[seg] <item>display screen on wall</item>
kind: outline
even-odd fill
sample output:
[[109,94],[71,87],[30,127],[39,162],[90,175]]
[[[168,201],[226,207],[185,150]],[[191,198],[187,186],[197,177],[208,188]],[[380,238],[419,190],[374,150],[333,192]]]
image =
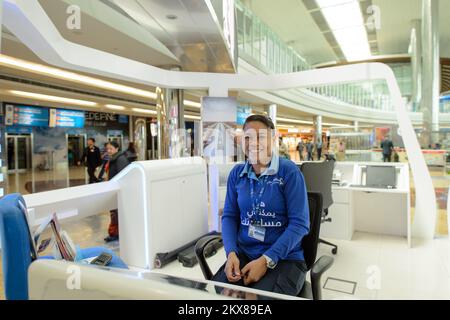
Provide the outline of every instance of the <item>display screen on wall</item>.
[[51,109],[50,114],[50,127],[73,128],[83,128],[85,124],[85,112],[83,111],[72,110],[62,109]]
[[11,105],[7,104],[5,107],[5,124],[8,126],[14,125],[23,126],[28,126],[47,127],[49,123],[49,112],[48,108],[37,107],[18,105]]

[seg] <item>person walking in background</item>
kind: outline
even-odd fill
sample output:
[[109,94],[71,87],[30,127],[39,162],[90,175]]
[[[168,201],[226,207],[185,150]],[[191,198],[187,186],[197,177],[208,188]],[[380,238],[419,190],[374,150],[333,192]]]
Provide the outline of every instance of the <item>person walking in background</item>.
[[307,159],[308,161],[312,161],[314,160],[313,157],[313,146],[314,148],[312,141],[308,141],[307,145],[306,146],[307,155],[308,155]]
[[337,161],[344,161],[345,159],[345,143],[342,141],[339,142],[338,151],[336,155]]
[[300,140],[297,146],[297,151],[299,152],[300,160],[301,161],[305,160],[304,159],[303,155],[304,149],[304,144],[302,140],[300,138]]
[[283,157],[290,160],[290,156],[289,154],[287,145],[283,142],[282,138],[280,136],[279,141],[279,153],[280,157]]
[[87,170],[89,177],[89,184],[98,182],[99,181],[95,174],[96,168],[102,164],[101,153],[100,155],[100,150],[95,144],[95,139],[90,137],[87,141],[88,146],[85,149],[81,158],[81,161],[78,162],[78,165],[80,165],[82,161],[87,166]]
[[388,136],[385,136],[384,140],[382,141],[381,145],[383,156],[383,162],[391,162],[391,156],[394,149],[394,148],[393,144],[391,140],[389,140]]
[[130,163],[136,161],[138,157],[137,154],[134,142],[129,142],[127,150],[126,149],[125,154],[127,158]]
[[319,162],[320,161],[322,154],[322,147],[323,147],[321,139],[320,138],[317,140],[316,147],[318,158]]
[[108,143],[106,143],[105,142],[104,147],[101,151],[102,161],[102,165],[101,170],[99,174],[98,179],[99,181],[103,181],[103,176],[105,172],[107,163],[110,159],[109,153],[108,153],[107,149]]
[[[119,152],[119,145],[116,141],[112,141],[107,145],[107,149],[110,159],[107,165],[108,176],[108,180],[112,179],[115,176],[126,167],[130,163],[126,155],[126,151],[122,152]],[[119,231],[118,210],[116,209],[110,211],[110,218],[111,220],[108,229],[108,236],[104,240],[108,242],[114,241],[119,239]]]

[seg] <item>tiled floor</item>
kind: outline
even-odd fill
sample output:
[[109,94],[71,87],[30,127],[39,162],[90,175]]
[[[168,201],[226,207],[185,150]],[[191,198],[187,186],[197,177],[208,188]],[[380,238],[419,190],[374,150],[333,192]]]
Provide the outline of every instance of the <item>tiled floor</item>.
[[[404,238],[363,233],[356,233],[351,241],[327,239],[339,245],[339,250],[332,267],[324,276],[322,280],[322,286],[328,277],[349,281],[357,283],[354,294],[349,294],[323,289],[323,299],[450,299],[450,241],[446,238],[437,239],[427,242],[415,241],[413,248],[408,249]],[[109,220],[108,214],[100,214],[70,223],[62,222],[62,226],[81,247],[100,246],[105,245],[103,241]],[[155,272],[157,272],[195,279],[202,279],[202,275],[198,265],[193,268],[184,268],[176,261]],[[213,271],[217,270],[226,258],[222,249],[209,260]],[[324,245],[320,245],[318,255],[331,255],[330,248]],[[118,242],[107,244],[112,250],[119,251]],[[0,286],[0,298],[4,298],[3,288]]]
[[[324,282],[329,277],[337,278],[357,282],[355,295],[342,294],[327,290],[323,290],[324,298],[329,299],[444,299],[450,299],[450,272],[448,259],[450,250],[449,239],[443,238],[430,241],[414,241],[412,248],[408,249],[404,238],[362,233],[355,233],[353,241],[330,240],[339,246],[339,251],[335,258],[334,266],[324,275]],[[331,254],[328,247],[320,245],[319,254]]]
[[[437,191],[440,200],[436,233],[438,238],[432,241],[425,242],[415,241],[412,249],[407,248],[405,239],[396,237],[361,233],[356,233],[351,241],[327,239],[339,246],[339,251],[335,258],[334,266],[324,276],[322,285],[328,277],[356,282],[356,289],[354,294],[349,294],[323,289],[323,298],[328,299],[450,299],[450,242],[448,238],[447,213],[442,204],[446,202],[447,194],[442,194],[442,190],[446,190],[450,184],[450,176],[440,171],[431,170],[433,184]],[[109,221],[109,214],[100,214],[70,224],[62,222],[63,228],[69,233],[76,243],[83,247],[104,245],[103,239],[106,235],[107,225]],[[198,265],[191,269],[182,267],[178,262],[174,262],[163,269],[156,271],[184,277],[202,279],[202,275]],[[9,192],[20,192],[24,194],[28,193],[25,185],[33,176],[29,173],[18,175],[9,175]],[[56,181],[67,180],[67,176],[60,173],[41,172],[34,175],[36,181],[47,182],[49,186]],[[214,271],[224,262],[225,257],[222,250],[209,260]],[[70,180],[85,179],[85,168],[73,168],[70,173]],[[320,245],[318,255],[331,255],[330,247]],[[118,242],[108,245],[113,249],[118,251]],[[4,298],[2,283],[0,283],[0,299]],[[415,184],[411,183],[412,189]]]

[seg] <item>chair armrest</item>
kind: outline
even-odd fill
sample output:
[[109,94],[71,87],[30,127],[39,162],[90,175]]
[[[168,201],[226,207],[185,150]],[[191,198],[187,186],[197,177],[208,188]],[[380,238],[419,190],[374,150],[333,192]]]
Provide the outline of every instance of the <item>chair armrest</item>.
[[321,285],[321,278],[324,273],[331,267],[334,261],[335,260],[331,257],[327,256],[323,256],[315,262],[311,270],[311,283],[313,295],[314,300],[321,300],[322,298]]
[[213,276],[212,272],[207,263],[206,260],[204,253],[205,253],[205,249],[211,244],[217,241],[221,241],[223,236],[219,235],[211,235],[213,236],[208,236],[204,237],[197,241],[196,245],[195,246],[195,254],[199,263],[201,269],[204,276],[206,280],[211,280]]

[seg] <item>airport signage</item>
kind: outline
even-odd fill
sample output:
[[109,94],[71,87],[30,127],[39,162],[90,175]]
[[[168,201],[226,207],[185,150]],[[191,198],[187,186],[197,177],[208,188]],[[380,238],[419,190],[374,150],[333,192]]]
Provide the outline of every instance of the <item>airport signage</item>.
[[11,105],[7,104],[5,107],[5,124],[8,126],[28,126],[47,127],[49,123],[49,112],[48,108],[18,105]]
[[50,127],[73,128],[84,128],[85,122],[85,112],[83,111],[63,109],[51,109],[50,114]]

